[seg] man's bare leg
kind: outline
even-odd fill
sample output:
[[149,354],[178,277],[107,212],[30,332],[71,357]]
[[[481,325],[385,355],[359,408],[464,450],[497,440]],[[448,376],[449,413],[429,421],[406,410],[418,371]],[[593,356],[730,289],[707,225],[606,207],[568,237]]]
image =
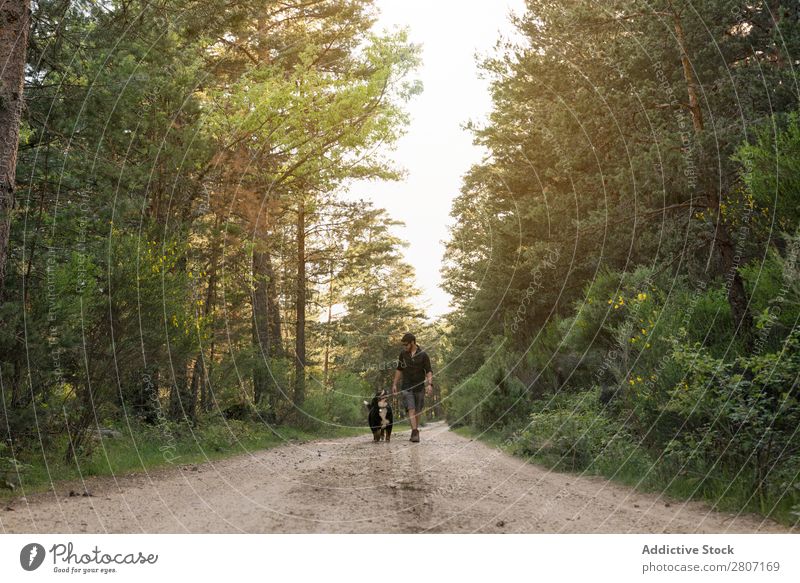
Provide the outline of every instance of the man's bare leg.
[[419,442],[418,419],[418,415],[416,409],[409,409],[409,419],[412,430],[410,440],[412,442]]
[[418,421],[417,414],[415,409],[409,409],[408,411],[409,419],[411,427],[412,430],[416,430],[418,427]]

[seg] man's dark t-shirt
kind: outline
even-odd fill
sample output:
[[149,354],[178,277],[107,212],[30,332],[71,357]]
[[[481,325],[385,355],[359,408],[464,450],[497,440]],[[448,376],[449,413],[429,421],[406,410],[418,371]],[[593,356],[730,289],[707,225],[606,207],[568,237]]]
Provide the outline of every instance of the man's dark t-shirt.
[[403,373],[402,382],[402,390],[424,390],[425,374],[432,371],[430,359],[426,352],[417,346],[417,350],[412,357],[406,350],[401,351],[398,361],[397,369]]

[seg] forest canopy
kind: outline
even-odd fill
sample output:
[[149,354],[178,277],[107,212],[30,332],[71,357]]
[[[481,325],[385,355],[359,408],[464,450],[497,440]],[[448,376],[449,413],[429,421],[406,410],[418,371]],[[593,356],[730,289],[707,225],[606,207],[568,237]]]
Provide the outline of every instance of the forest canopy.
[[454,222],[443,265],[444,284],[456,307],[448,317],[448,418],[452,424],[500,432],[515,451],[556,467],[601,473],[683,496],[705,496],[719,504],[797,520],[800,461],[798,327],[799,308],[797,195],[800,191],[797,68],[800,63],[800,6],[792,2],[745,2],[729,0],[565,1],[527,0],[526,11],[515,18],[517,35],[481,64],[491,83],[493,109],[487,124],[472,124],[474,139],[488,151],[484,161],[471,167],[452,209]]
[[353,0],[242,1],[146,0],[106,2],[47,0],[32,3],[23,84],[25,102],[18,119],[19,144],[15,187],[8,196],[10,229],[2,288],[0,355],[4,412],[0,426],[5,446],[17,451],[54,445],[67,457],[91,455],[93,430],[122,422],[196,424],[218,416],[297,424],[361,424],[360,402],[381,380],[378,365],[394,358],[399,334],[422,323],[423,314],[397,291],[399,282],[413,282],[415,272],[403,259],[403,243],[391,232],[396,222],[373,203],[347,201],[340,189],[353,179],[395,180],[401,172],[384,153],[401,136],[408,121],[404,104],[422,89],[414,77],[420,49],[408,42],[405,30],[376,34],[373,3]]

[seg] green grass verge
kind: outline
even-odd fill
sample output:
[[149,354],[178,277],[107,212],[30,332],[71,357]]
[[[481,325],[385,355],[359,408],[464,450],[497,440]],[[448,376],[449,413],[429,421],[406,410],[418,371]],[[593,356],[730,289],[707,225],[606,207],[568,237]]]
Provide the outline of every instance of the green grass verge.
[[[83,456],[79,463],[67,463],[65,454],[67,442],[64,437],[55,438],[37,451],[27,452],[17,460],[22,466],[22,470],[0,473],[0,485],[7,481],[6,489],[0,489],[0,501],[6,502],[10,499],[58,488],[60,482],[79,480],[94,476],[122,475],[189,464],[196,464],[270,448],[289,443],[299,443],[321,438],[331,438],[361,435],[368,432],[368,428],[324,426],[314,429],[305,429],[289,426],[269,427],[264,423],[215,420],[202,422],[194,427],[166,422],[160,426],[113,424],[104,426],[119,432],[121,436],[93,440],[90,454]],[[8,488],[10,484],[17,486],[12,490]]]

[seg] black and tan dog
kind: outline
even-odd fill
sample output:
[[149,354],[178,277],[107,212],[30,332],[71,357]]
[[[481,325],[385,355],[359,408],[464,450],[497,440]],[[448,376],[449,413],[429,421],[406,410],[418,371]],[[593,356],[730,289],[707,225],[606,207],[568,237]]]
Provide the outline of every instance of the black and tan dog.
[[389,443],[393,425],[393,414],[391,405],[389,404],[387,392],[383,389],[372,398],[371,402],[364,401],[364,404],[368,411],[368,422],[373,434],[374,440],[376,442],[384,440]]

